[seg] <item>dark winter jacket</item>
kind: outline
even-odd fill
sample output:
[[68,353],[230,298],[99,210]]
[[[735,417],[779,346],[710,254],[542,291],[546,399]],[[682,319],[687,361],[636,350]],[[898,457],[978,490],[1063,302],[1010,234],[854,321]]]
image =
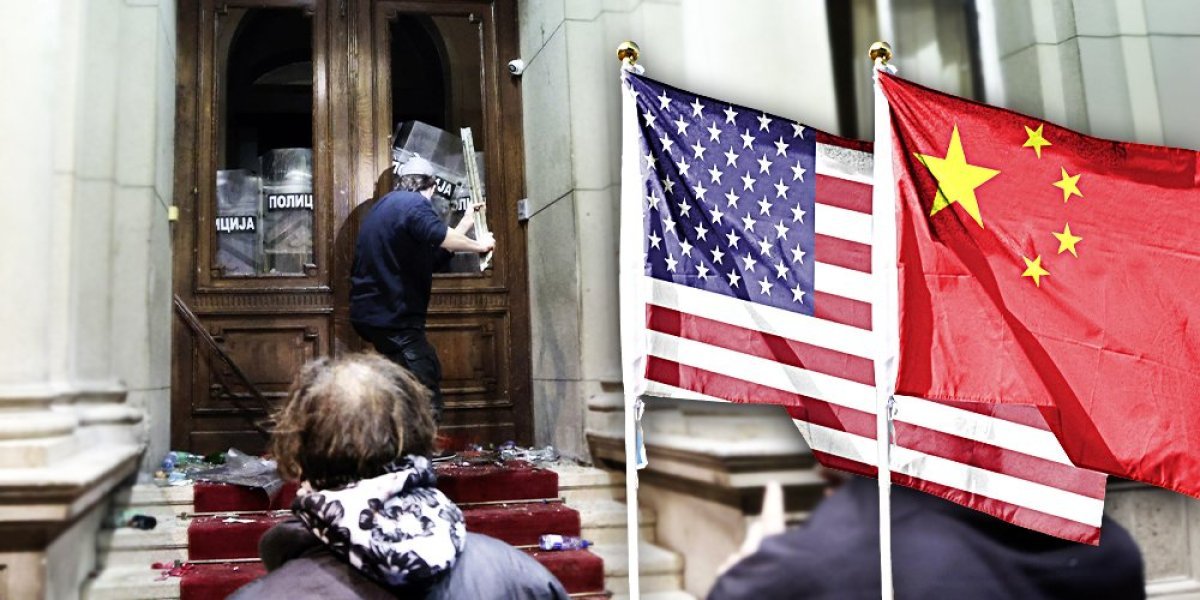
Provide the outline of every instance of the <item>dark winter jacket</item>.
[[482,600],[565,600],[569,597],[560,583],[538,562],[524,553],[502,542],[484,535],[468,533],[464,549],[450,573],[426,587],[388,588],[368,578],[333,553],[298,521],[289,520],[267,531],[260,543],[260,555],[269,572],[266,576],[239,589],[231,598],[237,600],[298,600],[317,597],[322,600],[407,598],[429,600],[475,599]]
[[[992,517],[908,488],[892,486],[894,593],[898,600],[920,599],[1025,600],[1052,599],[1140,599],[1145,597],[1143,564],[1139,549],[1126,530],[1107,517],[1103,520],[1100,546],[1069,542],[1015,526]],[[806,525],[765,539],[758,551],[739,562],[718,579],[708,600],[755,599],[871,599],[880,597],[880,573],[877,488],[874,481],[853,477],[818,507]]]

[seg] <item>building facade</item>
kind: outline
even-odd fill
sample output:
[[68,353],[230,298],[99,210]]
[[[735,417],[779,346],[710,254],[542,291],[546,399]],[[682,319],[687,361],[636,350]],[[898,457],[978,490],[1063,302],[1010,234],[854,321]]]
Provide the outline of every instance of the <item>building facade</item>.
[[[7,343],[0,345],[0,581],[0,597],[74,598],[93,567],[96,534],[114,490],[150,473],[167,449],[255,449],[268,403],[281,397],[296,367],[310,357],[362,348],[348,323],[346,283],[356,219],[385,183],[399,122],[420,121],[456,135],[469,126],[481,158],[499,253],[491,271],[438,276],[430,332],[446,363],[449,430],[460,443],[506,440],[555,445],[568,458],[624,462],[617,286],[620,104],[615,46],[636,39],[648,75],[703,94],[768,110],[847,137],[870,137],[869,45],[879,34],[882,13],[903,75],[933,87],[1025,112],[1098,136],[1200,149],[1200,125],[1189,113],[1200,101],[1200,89],[1184,62],[1200,50],[1200,7],[1186,0],[553,0],[371,1],[49,0],[0,6],[0,66],[8,87],[0,99],[0,264]],[[721,561],[739,544],[761,486],[769,477],[784,481],[796,518],[821,495],[810,457],[781,412],[654,402],[646,422],[651,464],[643,474],[642,503],[657,512],[658,541],[685,557],[685,589],[702,595]],[[1200,593],[1200,516],[1197,502],[1162,490],[1114,482],[1108,508],[1143,544],[1152,596]],[[249,214],[218,202],[239,169],[257,172],[259,194],[310,195],[309,204],[287,200]],[[308,190],[283,175],[268,181],[271,150],[307,149]],[[225,351],[244,379],[207,348],[206,335]],[[253,215],[257,237],[246,237],[246,221],[219,221]],[[519,76],[506,69],[515,58],[525,61]],[[194,313],[199,330],[184,324],[182,312]]]

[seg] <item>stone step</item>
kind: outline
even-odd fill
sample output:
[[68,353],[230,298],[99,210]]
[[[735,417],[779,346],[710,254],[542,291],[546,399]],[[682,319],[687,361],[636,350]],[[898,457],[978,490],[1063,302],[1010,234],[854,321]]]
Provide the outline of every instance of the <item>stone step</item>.
[[188,540],[187,523],[174,518],[160,519],[153,530],[142,530],[124,527],[115,529],[103,528],[98,532],[97,543],[97,561],[99,565],[108,567],[125,566],[146,568],[154,562],[180,560],[186,560],[188,556]]
[[[679,591],[682,587],[683,558],[672,551],[643,541],[639,546],[639,586],[642,593]],[[604,559],[606,587],[616,595],[628,595],[629,579],[629,559],[626,544],[605,544],[593,547],[593,551]]]
[[625,497],[625,479],[623,473],[569,463],[549,464],[548,468],[559,474],[559,496],[570,504],[595,500],[612,500],[623,501]]
[[81,596],[85,600],[174,600],[180,598],[180,578],[174,577],[162,578],[160,571],[150,568],[150,561],[139,565],[129,565],[109,566],[101,571],[97,576],[85,582]]
[[191,511],[194,495],[191,484],[178,486],[167,486],[163,487],[153,484],[137,484],[131,487],[123,489],[114,496],[114,505],[123,505],[131,508],[145,506],[179,506],[181,511]]
[[[627,542],[627,507],[626,503],[610,500],[579,502],[571,506],[580,512],[582,523],[582,537],[596,544],[623,544]],[[642,540],[653,541],[656,517],[653,511],[645,508],[639,510],[639,529]]]

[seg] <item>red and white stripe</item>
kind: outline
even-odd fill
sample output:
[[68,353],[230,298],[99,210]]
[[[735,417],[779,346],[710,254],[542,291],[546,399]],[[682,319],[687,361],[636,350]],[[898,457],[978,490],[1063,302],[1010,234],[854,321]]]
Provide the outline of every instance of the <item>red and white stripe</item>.
[[[646,392],[653,396],[785,405],[816,457],[825,465],[875,476],[876,432],[874,373],[875,338],[870,330],[873,283],[871,275],[871,155],[861,144],[819,134],[817,148],[815,275],[815,315],[807,316],[647,277]],[[1071,540],[1097,544],[1104,503],[1105,475],[1074,467],[1035,407],[978,405],[953,406],[917,398],[897,397],[894,418],[895,444],[891,451],[893,481],[930,493],[1028,528]]]

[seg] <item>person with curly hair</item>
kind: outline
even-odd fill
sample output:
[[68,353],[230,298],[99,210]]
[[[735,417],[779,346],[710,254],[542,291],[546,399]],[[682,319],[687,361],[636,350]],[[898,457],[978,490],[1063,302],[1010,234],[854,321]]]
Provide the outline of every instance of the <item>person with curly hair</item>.
[[311,598],[334,600],[343,598],[496,599],[565,600],[568,596],[560,582],[531,557],[498,540],[466,531],[463,513],[437,487],[429,456],[435,449],[435,426],[429,401],[430,390],[405,369],[378,355],[356,354],[337,359],[322,358],[305,365],[278,412],[270,447],[283,477],[303,482],[292,509],[296,517],[273,527],[260,541],[260,557],[270,573],[236,591],[234,599]]

